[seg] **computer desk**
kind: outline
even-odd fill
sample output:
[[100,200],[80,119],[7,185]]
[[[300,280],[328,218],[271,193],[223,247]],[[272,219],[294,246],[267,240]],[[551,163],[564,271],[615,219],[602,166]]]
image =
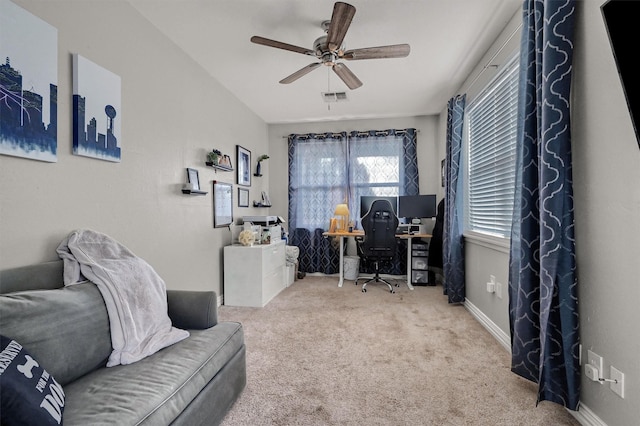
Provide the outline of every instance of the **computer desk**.
[[[338,287],[342,287],[344,282],[344,238],[353,237],[364,236],[364,231],[360,230],[355,230],[350,232],[346,231],[324,232],[322,236],[329,237],[340,237],[340,250],[339,273],[339,278]],[[416,238],[431,238],[432,234],[411,233],[413,234],[396,234],[396,238],[409,240],[407,242],[407,285],[410,290],[415,290],[411,282],[411,239]]]

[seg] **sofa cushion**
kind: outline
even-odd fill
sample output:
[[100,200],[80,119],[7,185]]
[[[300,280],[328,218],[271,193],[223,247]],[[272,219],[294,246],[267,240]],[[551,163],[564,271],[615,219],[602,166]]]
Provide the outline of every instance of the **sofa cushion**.
[[107,312],[102,296],[94,284],[84,283],[70,287],[51,290],[33,290],[0,295],[0,328],[2,334],[19,342],[33,355],[62,386],[104,365],[112,350]]
[[166,425],[171,423],[238,352],[244,350],[244,338],[241,324],[233,322],[222,322],[214,327],[203,330],[190,330],[190,337],[164,349],[135,363],[99,369],[81,378],[65,387],[67,398],[64,421],[65,426],[95,424],[110,424],[116,416],[119,424],[136,425],[140,424],[157,425]]
[[13,268],[0,271],[0,294],[20,291],[33,290],[53,289],[63,287],[63,264],[62,260],[58,260],[37,264]]
[[33,356],[19,343],[14,340],[0,335],[0,415],[2,419],[2,424],[7,426],[16,425],[61,425],[64,408],[64,390]]

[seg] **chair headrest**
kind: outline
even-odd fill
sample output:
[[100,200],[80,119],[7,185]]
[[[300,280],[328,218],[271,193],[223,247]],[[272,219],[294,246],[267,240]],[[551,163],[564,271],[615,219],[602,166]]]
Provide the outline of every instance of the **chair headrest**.
[[[376,227],[376,221],[379,226],[381,221],[385,223],[384,227],[388,233],[394,236],[399,222],[393,210],[391,203],[387,200],[375,200],[372,205],[368,213],[361,220],[362,227],[365,232],[365,235],[374,231]],[[379,231],[383,231],[380,228]]]
[[369,210],[362,218],[363,223],[367,216],[381,212],[385,212],[390,216],[394,216],[395,218],[395,213],[391,204],[388,200],[380,199],[374,201],[371,206]]

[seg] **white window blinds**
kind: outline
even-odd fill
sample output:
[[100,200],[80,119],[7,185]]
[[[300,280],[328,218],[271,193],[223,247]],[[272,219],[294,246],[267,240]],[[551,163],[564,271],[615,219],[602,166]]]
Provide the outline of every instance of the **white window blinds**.
[[468,160],[467,171],[467,229],[509,238],[511,229],[515,178],[515,155],[517,120],[518,82],[518,61],[517,55],[505,66],[503,70],[488,86],[485,90],[468,108],[467,121],[467,156]]

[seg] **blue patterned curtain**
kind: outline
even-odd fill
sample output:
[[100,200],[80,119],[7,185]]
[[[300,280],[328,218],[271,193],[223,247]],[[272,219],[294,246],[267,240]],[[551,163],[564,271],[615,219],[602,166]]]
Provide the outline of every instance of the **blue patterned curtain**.
[[572,410],[576,410],[579,402],[580,384],[578,304],[575,253],[570,122],[570,93],[573,44],[574,0],[525,0],[523,10],[523,28],[520,65],[519,117],[517,142],[516,187],[511,244],[509,281],[511,338],[512,342],[512,372],[538,384],[538,402],[546,400],[558,403]]
[[461,218],[463,210],[462,204],[463,200],[462,180],[460,176],[460,160],[463,141],[463,136],[462,132],[466,102],[466,95],[459,95],[448,101],[445,172],[445,209],[443,233],[443,272],[444,276],[443,289],[448,298],[449,303],[462,303],[465,299],[464,251]]
[[[361,195],[418,195],[417,141],[415,129],[351,132],[348,138],[346,133],[289,135],[289,225],[290,243],[300,248],[299,269],[306,272],[337,273],[339,266],[339,247],[335,247],[332,241],[322,237],[322,232],[329,227],[329,218],[333,217],[336,204],[348,202],[352,220],[359,217],[359,201]],[[396,263],[383,273],[406,274],[406,245],[403,251],[400,247]]]
[[306,272],[320,272],[328,274],[338,273],[339,264],[339,247],[335,247],[329,239],[324,238],[322,234],[329,226],[329,219],[333,217],[336,205],[348,201],[348,181],[346,132],[317,134],[293,135],[288,136],[289,178],[288,194],[289,198],[288,214],[289,218],[289,244],[299,246],[299,270]]

